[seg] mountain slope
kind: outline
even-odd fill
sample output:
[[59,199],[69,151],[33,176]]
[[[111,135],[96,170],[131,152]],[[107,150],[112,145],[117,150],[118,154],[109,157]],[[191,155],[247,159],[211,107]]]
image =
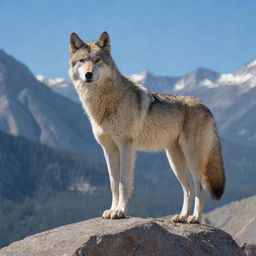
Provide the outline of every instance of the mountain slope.
[[101,198],[99,195],[105,195],[105,190],[108,185],[107,173],[105,165],[100,164],[83,156],[68,153],[63,151],[59,151],[43,145],[30,141],[23,137],[15,137],[0,131],[0,235],[0,247],[27,235],[74,221],[80,219],[92,217],[96,214],[100,214],[106,200],[106,196]]
[[22,135],[33,140],[43,143],[56,148],[87,154],[95,157],[100,151],[99,147],[97,146],[92,134],[90,125],[80,105],[71,101],[66,98],[55,93],[44,84],[38,81],[31,73],[26,66],[0,50],[0,129],[15,135]]
[[[12,136],[0,130],[0,195],[9,200],[19,201],[28,196],[34,196],[38,191],[45,190],[63,190],[74,191],[79,190],[79,184],[84,187],[84,193],[93,190],[92,187],[105,185],[105,166],[83,156],[68,153],[68,152],[56,150],[46,146],[30,141],[23,137],[18,137]],[[86,191],[86,185],[88,182],[88,191]],[[84,183],[81,177],[85,178]],[[94,184],[91,187],[90,182]]]
[[231,105],[222,111],[223,117],[219,119],[222,124],[222,132],[224,136],[236,138],[244,143],[248,142],[254,144],[255,144],[256,140],[256,100],[256,87],[253,87],[248,91],[242,94],[236,101],[236,102]]
[[79,99],[77,94],[73,87],[72,82],[66,81],[62,78],[48,79],[41,75],[37,75],[36,78],[39,81],[45,84],[55,92],[60,94],[64,96],[77,102],[79,102]]
[[205,223],[222,229],[231,234],[234,239],[240,244],[244,241],[248,243],[256,244],[256,229],[255,231],[256,221],[255,209],[256,201],[256,195],[225,205],[210,212],[205,215]]

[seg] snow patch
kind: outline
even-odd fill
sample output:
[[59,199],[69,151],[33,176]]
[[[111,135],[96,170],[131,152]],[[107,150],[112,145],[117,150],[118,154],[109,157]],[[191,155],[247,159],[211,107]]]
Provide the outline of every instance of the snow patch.
[[256,58],[255,60],[251,62],[246,66],[250,68],[256,66]]
[[42,75],[37,75],[36,78],[37,80],[46,84],[50,87],[56,87],[65,88],[69,86],[70,86],[70,84],[64,80],[65,79],[59,77],[57,78],[46,78]]
[[237,85],[242,84],[255,77],[254,76],[254,75],[250,73],[247,73],[242,75],[238,75],[230,73],[231,74],[224,74],[220,75],[219,80],[218,78],[218,83],[222,84],[223,85]]
[[200,84],[202,86],[206,86],[204,87],[211,88],[218,87],[218,84],[208,79],[203,80]]
[[177,83],[175,85],[174,89],[172,90],[177,91],[184,89],[185,88],[185,84],[183,79],[181,80]]
[[144,70],[146,71],[144,71],[137,73],[129,75],[128,76],[130,79],[136,82],[140,82],[144,81],[147,75],[148,71]]

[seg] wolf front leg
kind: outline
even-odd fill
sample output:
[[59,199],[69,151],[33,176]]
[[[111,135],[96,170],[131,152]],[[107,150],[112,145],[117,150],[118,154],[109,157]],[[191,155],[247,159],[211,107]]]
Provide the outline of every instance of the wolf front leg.
[[119,200],[118,204],[117,209],[112,212],[111,215],[111,219],[124,218],[127,213],[128,209],[128,201],[132,193],[133,187],[133,178],[135,159],[135,149],[134,149],[132,144],[130,143],[124,143],[119,146],[120,158],[120,170],[119,191]]
[[110,182],[110,184],[112,195],[112,201],[111,208],[103,212],[102,217],[106,219],[111,218],[111,216],[112,212],[116,210],[119,200],[119,189],[120,169],[120,155],[118,147],[110,138],[104,136],[104,138],[101,137],[100,143],[101,143],[104,153],[105,159],[107,164]]

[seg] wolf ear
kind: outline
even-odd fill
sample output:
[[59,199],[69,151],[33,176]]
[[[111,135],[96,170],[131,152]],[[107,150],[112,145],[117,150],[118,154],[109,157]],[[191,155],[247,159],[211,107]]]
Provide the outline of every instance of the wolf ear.
[[110,53],[110,38],[107,32],[105,32],[107,31],[103,32],[100,36],[95,42],[96,45],[105,51],[105,52]]
[[77,34],[73,32],[72,34],[71,32],[70,39],[70,51],[72,55],[83,46],[87,45],[80,39],[80,38]]

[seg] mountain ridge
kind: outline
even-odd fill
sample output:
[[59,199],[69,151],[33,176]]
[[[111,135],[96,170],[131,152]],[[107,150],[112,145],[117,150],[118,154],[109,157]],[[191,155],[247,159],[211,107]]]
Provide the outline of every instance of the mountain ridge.
[[[0,99],[1,103],[0,108],[0,129],[15,135],[22,135],[28,138],[56,148],[67,150],[73,152],[87,154],[94,158],[96,154],[101,154],[101,149],[94,140],[91,130],[91,126],[88,120],[85,116],[80,104],[72,101],[54,92],[43,83],[37,80],[25,65],[3,51],[0,51]],[[92,143],[95,147],[91,147]]]

